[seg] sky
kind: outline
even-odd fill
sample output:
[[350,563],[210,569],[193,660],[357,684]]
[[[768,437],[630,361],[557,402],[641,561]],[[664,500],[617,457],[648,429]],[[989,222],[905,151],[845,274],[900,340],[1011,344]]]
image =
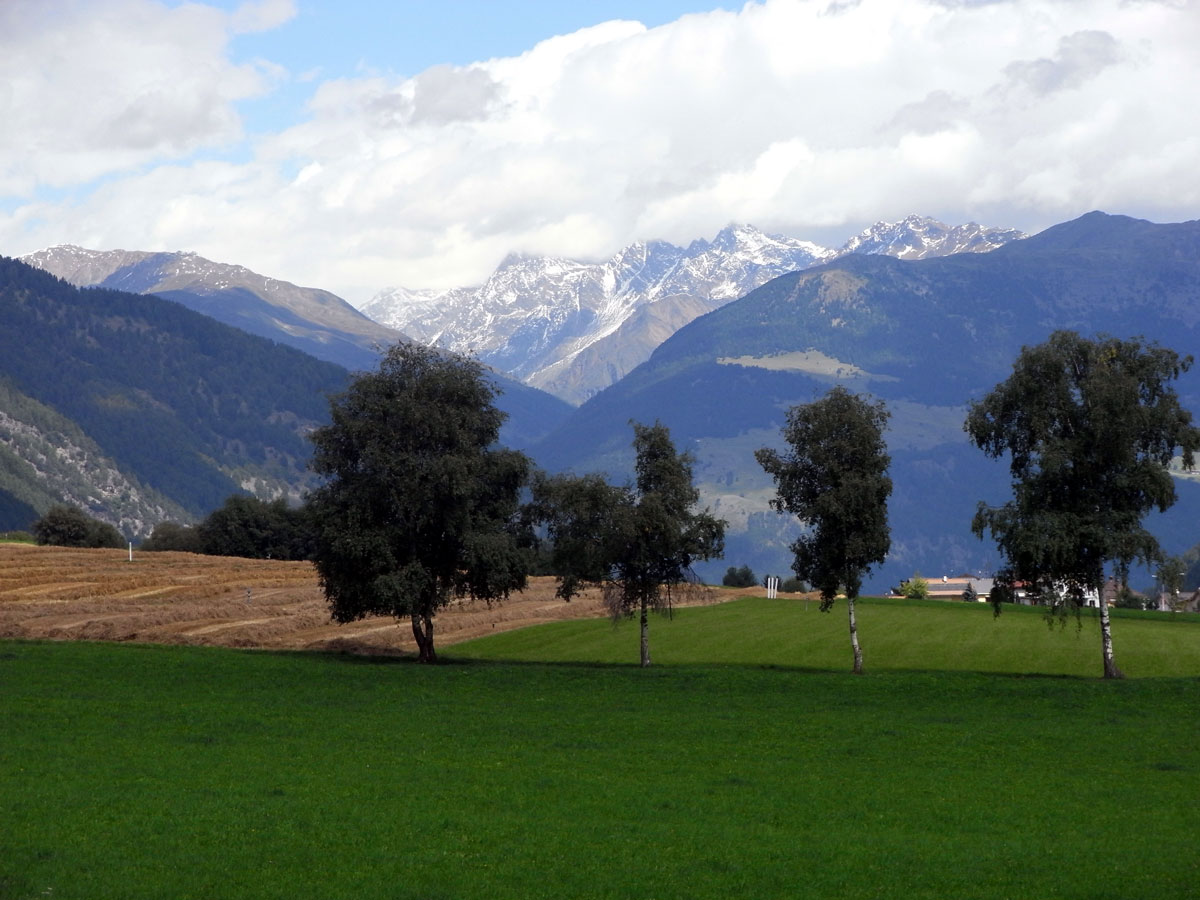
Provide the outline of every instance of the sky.
[[0,254],[15,256],[64,242],[95,249],[186,250],[303,285],[326,288],[360,306],[385,287],[446,288],[480,283],[511,251],[598,261],[637,240],[663,239],[682,245],[736,222],[836,247],[867,225],[915,214],[1035,231],[1095,209],[1163,222],[1200,218],[1200,0],[689,0],[512,0],[196,0],[0,0]]

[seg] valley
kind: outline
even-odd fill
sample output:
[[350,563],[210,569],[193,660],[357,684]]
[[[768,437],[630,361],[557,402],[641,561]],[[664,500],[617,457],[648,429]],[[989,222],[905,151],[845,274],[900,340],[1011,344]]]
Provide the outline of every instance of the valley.
[[[364,340],[397,335],[400,324],[421,341],[470,350],[493,365],[498,407],[508,414],[500,439],[550,472],[601,472],[618,484],[632,477],[631,421],[667,424],[678,446],[693,453],[701,502],[729,522],[724,559],[699,567],[701,577],[714,581],[729,563],[786,575],[800,523],[769,510],[770,482],[752,458],[758,448],[776,445],[787,408],[814,400],[836,383],[884,400],[891,414],[887,438],[892,458],[892,550],[866,586],[881,593],[916,571],[980,572],[999,564],[995,548],[970,534],[976,504],[1002,502],[1008,491],[1006,470],[970,446],[961,427],[968,405],[1006,376],[1020,347],[1042,341],[1054,329],[1146,337],[1183,352],[1200,343],[1200,225],[1164,224],[1095,212],[1027,237],[1009,229],[946,225],[917,217],[868,229],[838,251],[736,225],[686,247],[643,241],[598,264],[512,254],[483,286],[437,296],[399,289],[363,307],[385,321],[375,323],[337,297],[194,256],[55,248],[27,259],[89,288],[80,290],[12,260],[5,294],[13,317],[0,376],[0,527],[23,528],[52,502],[65,497],[135,537],[146,537],[157,520],[198,520],[234,491],[299,499],[312,483],[305,434],[328,416],[327,398],[348,382],[344,349],[353,345],[361,369],[377,358]],[[1170,554],[1196,544],[1200,481],[1177,471],[1179,504],[1149,522]],[[1200,410],[1200,380],[1192,370],[1178,382],[1184,406]],[[228,321],[257,321],[258,338],[195,313],[219,309]]]

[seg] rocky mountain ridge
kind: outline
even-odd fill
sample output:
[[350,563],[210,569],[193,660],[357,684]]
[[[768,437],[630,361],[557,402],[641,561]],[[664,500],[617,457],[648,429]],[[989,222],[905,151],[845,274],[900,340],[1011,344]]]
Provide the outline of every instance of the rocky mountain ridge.
[[830,259],[857,253],[889,256],[909,260],[933,258],[963,253],[989,252],[1026,236],[1016,229],[986,227],[973,223],[951,226],[929,217],[911,215],[897,223],[879,222],[849,239]]
[[[320,289],[303,287],[251,271],[245,266],[215,262],[191,252],[99,251],[71,245],[60,245],[23,256],[21,261],[79,287],[102,288],[163,297],[245,332],[283,344],[352,371],[375,369],[380,349],[409,338],[402,332],[368,318],[337,295]],[[561,400],[496,371],[490,376],[502,393],[497,403],[508,415],[501,437],[509,446],[523,447],[545,434],[568,414],[571,408]]]
[[102,287],[134,293],[161,295],[245,331],[295,346],[313,355],[352,369],[374,365],[376,345],[388,345],[405,337],[399,331],[365,317],[345,301],[328,291],[303,287],[251,271],[243,266],[212,261],[192,252],[162,252],[115,250],[99,251],[72,245],[59,245],[22,256],[20,260],[79,287]]
[[975,225],[948,226],[930,218],[911,216],[897,223],[877,223],[835,250],[807,241],[763,232],[749,225],[728,225],[712,241],[694,240],[686,249],[663,241],[638,242],[599,263],[511,254],[482,285],[439,292],[390,288],[373,297],[361,310],[369,316],[420,341],[477,356],[487,364],[576,404],[619,380],[677,328],[779,276],[853,253],[882,254],[908,259],[926,258],[960,252],[986,252],[1023,236],[1019,231]]

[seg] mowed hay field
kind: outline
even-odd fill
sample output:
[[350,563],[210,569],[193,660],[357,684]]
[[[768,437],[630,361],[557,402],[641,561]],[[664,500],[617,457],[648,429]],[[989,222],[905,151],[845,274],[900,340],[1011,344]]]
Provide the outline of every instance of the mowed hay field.
[[[333,650],[364,653],[416,652],[409,625],[389,617],[370,618],[340,626],[332,621],[314,569],[310,563],[201,556],[187,553],[135,553],[131,563],[127,551],[0,544],[0,637],[114,641],[221,646],[240,648]],[[565,619],[602,616],[600,594],[593,590],[567,604],[554,598],[554,579],[537,577],[526,590],[500,605],[457,603],[437,614],[435,639],[439,648],[459,641],[517,627]]]

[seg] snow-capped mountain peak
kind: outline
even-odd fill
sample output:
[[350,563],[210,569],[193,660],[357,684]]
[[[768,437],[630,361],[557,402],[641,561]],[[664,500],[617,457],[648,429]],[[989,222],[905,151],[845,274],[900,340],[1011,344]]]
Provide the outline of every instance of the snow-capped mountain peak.
[[362,312],[415,338],[457,351],[476,353],[485,362],[568,399],[580,401],[623,375],[627,368],[607,362],[602,372],[580,374],[570,362],[619,331],[639,310],[651,304],[661,304],[653,321],[685,323],[679,310],[692,317],[742,295],[781,274],[812,265],[832,252],[811,242],[767,234],[749,225],[733,224],[721,230],[712,241],[694,241],[685,249],[661,240],[635,242],[599,263],[509,253],[483,285],[436,293],[389,288],[364,305]]
[[1013,229],[985,227],[972,222],[964,225],[950,226],[929,217],[911,215],[897,223],[879,222],[851,238],[837,253],[837,257],[851,253],[883,254],[903,259],[918,259],[964,252],[987,252],[1014,240],[1024,237],[1022,233]]

